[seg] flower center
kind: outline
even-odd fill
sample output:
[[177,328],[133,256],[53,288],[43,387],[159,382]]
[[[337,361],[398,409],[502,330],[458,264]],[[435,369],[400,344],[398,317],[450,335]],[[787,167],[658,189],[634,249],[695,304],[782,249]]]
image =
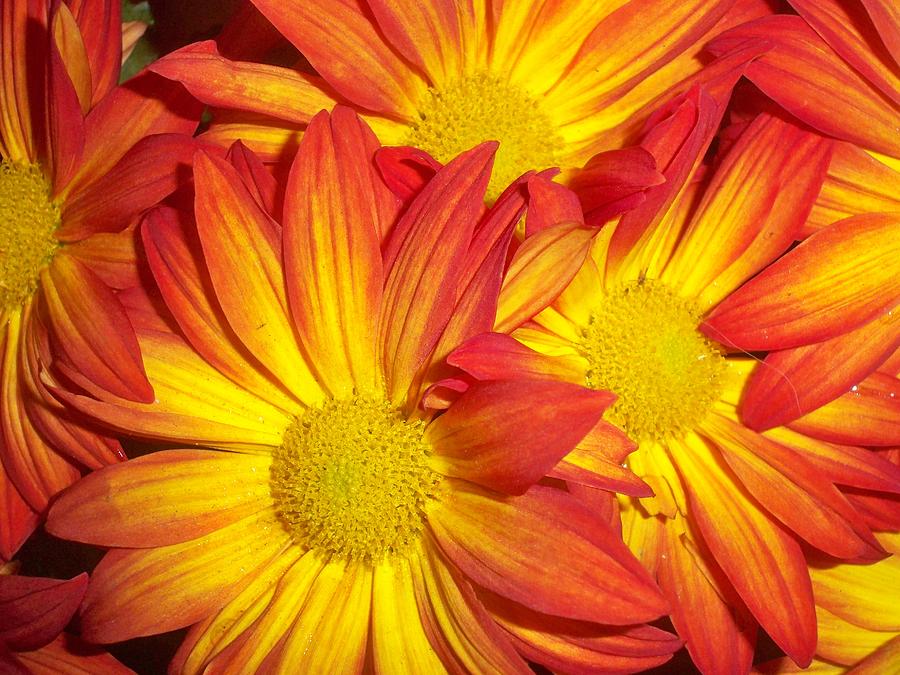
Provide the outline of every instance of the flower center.
[[486,198],[491,204],[508,185],[527,171],[544,169],[558,164],[556,149],[563,143],[538,102],[520,88],[488,73],[478,73],[461,78],[440,89],[431,89],[419,108],[419,117],[414,122],[405,143],[425,150],[443,164],[463,152],[487,140],[500,141]]
[[271,490],[281,517],[299,544],[345,558],[374,562],[407,549],[418,537],[424,526],[424,510],[439,481],[439,475],[430,469],[427,460],[429,449],[423,438],[424,422],[409,422],[388,403],[356,397],[349,400],[331,400],[319,407],[310,409],[287,429],[281,447],[274,453],[271,471]]
[[21,306],[36,290],[40,273],[51,260],[59,246],[54,234],[60,223],[60,208],[50,200],[50,187],[38,165],[19,165],[0,160],[0,313]]
[[629,283],[608,294],[603,304],[594,311],[578,348],[588,361],[587,384],[593,388],[610,390],[619,397],[607,414],[608,419],[621,427],[636,441],[651,440],[660,441],[681,435],[701,422],[722,392],[726,361],[714,344],[697,330],[702,314],[697,304],[678,296],[657,281],[645,280]]

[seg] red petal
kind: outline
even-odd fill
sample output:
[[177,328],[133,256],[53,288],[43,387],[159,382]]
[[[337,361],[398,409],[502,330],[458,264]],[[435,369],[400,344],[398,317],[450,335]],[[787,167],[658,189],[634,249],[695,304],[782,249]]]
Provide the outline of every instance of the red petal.
[[14,651],[31,651],[46,645],[59,635],[68,623],[78,607],[87,588],[88,576],[84,573],[67,581],[46,578],[15,576],[0,576],[0,641]]
[[509,380],[503,381],[476,382],[442,415],[428,426],[425,437],[434,448],[433,463],[438,470],[447,475],[466,479],[509,494],[522,494],[542,477],[581,441],[600,419],[604,411],[614,400],[614,395],[567,383],[535,380]]
[[[453,481],[453,489],[445,494],[441,505],[430,511],[429,522],[446,556],[473,581],[502,596],[540,612],[562,617],[618,625],[632,624],[654,619],[667,609],[649,576],[613,531],[608,529],[571,496],[558,490],[536,486],[523,496],[502,499],[470,484]],[[555,542],[549,549],[545,542]]]
[[584,223],[584,215],[577,195],[567,187],[553,181],[550,176],[539,174],[529,178],[528,183],[529,200],[526,221],[526,236],[530,236],[540,231],[564,222]]
[[431,180],[442,165],[423,150],[404,146],[383,148],[375,154],[376,163],[384,180],[393,193],[400,199],[403,204],[408,204],[424,187]]
[[83,0],[68,3],[79,26],[90,66],[92,90],[92,105],[96,105],[118,82],[122,61],[122,30],[121,5],[111,0],[95,1]]
[[472,338],[453,351],[447,358],[448,363],[459,368],[479,380],[534,379],[551,379],[581,384],[584,380],[584,372],[562,358],[549,357],[533,350],[508,335],[497,333],[485,333]]

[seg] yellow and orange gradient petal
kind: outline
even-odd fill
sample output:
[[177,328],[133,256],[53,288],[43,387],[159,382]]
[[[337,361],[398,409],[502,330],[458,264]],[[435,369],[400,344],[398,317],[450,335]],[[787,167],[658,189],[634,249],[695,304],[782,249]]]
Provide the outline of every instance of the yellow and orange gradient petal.
[[633,142],[656,105],[699,80],[715,80],[742,60],[731,57],[704,70],[700,52],[710,37],[738,23],[770,13],[765,3],[721,1],[668,3],[655,0],[631,0],[619,3],[510,1],[498,3],[446,0],[368,0],[362,4],[325,2],[287,3],[259,0],[253,3],[311,63],[317,74],[222,58],[212,42],[188,46],[151,66],[156,72],[184,83],[193,94],[210,105],[241,114],[227,114],[223,126],[213,125],[210,138],[229,143],[237,132],[252,147],[276,160],[289,137],[297,137],[314,113],[337,102],[351,105],[366,118],[383,144],[418,146],[442,163],[480,142],[497,139],[500,143],[487,201],[495,200],[503,188],[526,171],[562,167],[565,181],[599,152],[618,150]]
[[[535,484],[596,425],[613,398],[607,393],[552,379],[476,381],[440,415],[421,407],[421,398],[449,334],[469,338],[492,323],[506,246],[526,204],[516,188],[483,215],[494,144],[481,145],[440,169],[398,219],[397,202],[374,168],[375,136],[351,110],[341,107],[313,119],[290,171],[283,218],[273,218],[246,162],[198,154],[194,170],[196,231],[187,215],[161,209],[143,223],[144,241],[159,289],[183,336],[132,314],[156,400],[147,405],[97,390],[92,396],[56,391],[76,408],[123,431],[150,438],[220,449],[167,450],[94,473],[55,502],[48,526],[55,534],[112,548],[96,569],[83,607],[82,628],[87,639],[106,643],[195,624],[175,660],[175,671],[287,669],[309,672],[360,672],[368,657],[384,669],[529,672],[509,628],[490,617],[481,594],[493,594],[535,616],[575,622],[592,637],[583,649],[597,662],[622,660],[611,644],[619,633],[639,665],[665,662],[678,642],[662,631],[632,627],[665,613],[665,604],[648,576],[617,536],[568,492]],[[549,636],[530,640],[543,646],[544,660],[566,656]],[[555,424],[561,410],[567,418],[565,428]]]
[[[817,641],[813,593],[801,546],[809,545],[841,559],[872,560],[884,555],[855,499],[843,490],[896,494],[900,488],[898,469],[873,452],[854,446],[877,444],[896,419],[891,405],[875,404],[876,394],[859,403],[874,423],[853,425],[853,436],[827,436],[837,425],[829,420],[799,420],[806,426],[778,427],[762,435],[741,424],[737,410],[749,378],[763,364],[716,341],[716,332],[705,322],[706,316],[789,247],[802,229],[826,173],[832,143],[778,117],[762,114],[749,125],[713,173],[699,163],[716,127],[702,112],[710,103],[701,93],[676,104],[644,142],[674,148],[667,170],[676,180],[648,191],[646,202],[597,234],[588,260],[570,285],[549,308],[508,336],[469,342],[449,358],[476,379],[505,371],[507,376],[533,376],[533,371],[617,393],[618,399],[605,415],[639,444],[626,464],[654,490],[652,495],[619,499],[625,540],[657,579],[673,606],[672,620],[695,662],[704,672],[746,672],[751,668],[757,624],[801,667],[811,662]],[[518,365],[505,360],[514,337],[535,351]],[[856,262],[836,256],[835,269]],[[827,298],[841,290],[822,287]],[[876,292],[870,301],[887,302]]]
[[[157,76],[145,75],[124,86],[116,87],[121,60],[120,5],[106,0],[79,3],[73,11],[67,4],[10,0],[2,3],[0,65],[0,389],[2,400],[0,455],[3,465],[3,508],[0,518],[0,558],[10,558],[28,535],[53,495],[76,479],[80,472],[117,461],[123,457],[119,443],[73,417],[45,390],[40,373],[52,363],[65,377],[138,400],[152,400],[131,325],[116,295],[119,290],[136,284],[134,224],[139,213],[176,188],[175,167],[189,159],[193,143],[184,134],[194,130],[198,110],[183,91],[169,87]],[[46,80],[45,90],[33,85]]]

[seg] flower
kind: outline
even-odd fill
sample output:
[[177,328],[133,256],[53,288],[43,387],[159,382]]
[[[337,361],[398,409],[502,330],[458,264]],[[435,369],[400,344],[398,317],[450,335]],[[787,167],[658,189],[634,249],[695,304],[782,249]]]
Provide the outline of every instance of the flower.
[[[591,255],[571,284],[549,308],[509,336],[499,333],[469,340],[447,358],[474,378],[539,373],[617,393],[618,399],[605,415],[639,444],[626,464],[653,489],[642,496],[619,499],[624,538],[659,582],[672,606],[672,621],[697,666],[704,672],[748,672],[752,662],[757,623],[800,666],[810,663],[817,643],[812,589],[800,541],[843,559],[874,559],[884,554],[864,519],[842,491],[845,487],[896,493],[900,487],[898,469],[868,450],[824,441],[791,428],[779,427],[760,435],[740,422],[737,408],[749,377],[761,366],[752,356],[729,350],[706,325],[706,316],[790,246],[804,224],[828,166],[831,141],[766,113],[754,118],[713,172],[701,162],[717,125],[706,113],[711,103],[701,90],[672,106],[644,142],[674,149],[670,164],[681,179],[648,192],[646,203],[597,233]],[[838,268],[851,262],[836,258],[830,265]],[[867,406],[876,419],[884,408]],[[517,363],[505,357],[517,352]]]
[[[539,661],[640,668],[665,661],[679,643],[662,630],[636,625],[661,615],[666,608],[649,577],[613,531],[564,490],[534,484],[596,425],[611,395],[553,380],[477,382],[437,417],[420,406],[426,372],[458,341],[490,327],[507,244],[521,213],[515,188],[481,219],[494,144],[481,145],[443,167],[397,220],[397,202],[374,170],[375,137],[350,109],[317,115],[302,141],[287,183],[282,225],[267,215],[272,177],[238,147],[231,152],[234,163],[200,152],[194,162],[196,234],[179,213],[167,208],[149,215],[142,228],[151,268],[181,337],[150,311],[134,320],[156,401],[147,405],[102,393],[95,397],[57,390],[68,403],[110,425],[146,437],[215,448],[161,451],[96,472],[62,495],[49,514],[48,529],[60,536],[114,548],[95,569],[82,611],[83,634],[92,641],[110,642],[194,624],[171,668],[193,673],[224,664],[234,670],[360,671],[369,654],[379,668],[528,671],[514,644]],[[561,622],[571,642],[529,627],[544,620]],[[487,603],[507,616],[502,625],[487,614]],[[563,429],[553,423],[560,411],[568,418]]]
[[205,103],[225,109],[208,136],[227,144],[237,137],[272,160],[283,154],[317,111],[339,102],[353,106],[367,120],[383,144],[420,147],[442,163],[482,141],[500,141],[488,201],[524,172],[561,166],[565,182],[598,153],[613,152],[584,173],[591,183],[629,186],[633,199],[640,202],[642,189],[660,182],[651,157],[614,153],[633,141],[656,105],[697,81],[721,79],[741,58],[731,58],[704,68],[699,53],[708,37],[738,22],[755,18],[769,11],[760,4],[697,0],[674,4],[652,0],[632,0],[611,5],[593,2],[544,3],[516,0],[496,4],[461,1],[366,0],[360,3],[309,2],[288,4],[269,0],[255,0],[254,5],[293,43],[320,76],[298,70],[223,59],[211,41],[189,46],[154,63],[153,71],[182,82]]
[[96,468],[122,458],[120,443],[77,419],[48,394],[39,377],[52,364],[81,386],[101,387],[134,400],[152,400],[133,332],[114,290],[137,283],[132,225],[139,213],[175,189],[175,168],[192,150],[191,139],[171,132],[191,133],[200,113],[184,91],[149,73],[120,88],[116,86],[121,58],[121,31],[118,2],[95,0],[79,3],[76,13],[64,3],[3,0],[1,26],[4,34],[0,86],[0,387],[2,392],[0,458],[0,558],[9,559],[35,526],[50,497],[76,479],[82,468]]

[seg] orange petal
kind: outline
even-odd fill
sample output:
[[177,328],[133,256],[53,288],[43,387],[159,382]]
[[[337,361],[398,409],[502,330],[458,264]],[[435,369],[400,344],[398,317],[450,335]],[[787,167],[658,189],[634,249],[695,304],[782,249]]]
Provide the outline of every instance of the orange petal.
[[78,410],[114,428],[143,437],[231,448],[265,449],[280,446],[282,433],[292,419],[288,414],[241,388],[209,366],[195,351],[175,335],[148,331],[141,334],[140,339],[148,374],[157,395],[152,404],[139,404],[105,395],[101,400],[55,388],[53,393]]
[[137,262],[137,227],[130,227],[116,233],[98,233],[78,242],[67,245],[66,251],[88,267],[109,287],[118,290],[130,288],[140,285],[142,272]]
[[850,445],[877,446],[900,446],[900,379],[876,372],[837,399],[792,422],[789,426],[798,431],[829,442]]
[[37,649],[49,643],[61,633],[78,608],[87,587],[88,577],[85,572],[65,582],[56,579],[10,575],[0,575],[0,641],[13,651],[29,651]]
[[811,586],[802,552],[798,544],[778,523],[774,522],[740,486],[723,461],[715,456],[710,448],[680,444],[673,456],[685,481],[689,499],[690,513],[712,554],[756,619],[772,638],[794,661],[803,666],[810,662],[816,646],[816,622]]
[[135,222],[137,216],[172,193],[183,182],[183,173],[189,170],[190,163],[198,144],[188,136],[177,134],[161,134],[140,140],[107,173],[65,202],[62,211],[62,224],[56,235],[60,240],[68,243],[78,241],[100,232],[119,232]]
[[383,283],[379,233],[387,229],[395,200],[375,172],[372,156],[379,145],[369,128],[347,107],[338,107],[331,115],[323,111],[309,125],[290,173],[285,200],[284,249],[287,289],[295,324],[318,377],[335,397],[345,397],[356,391],[370,396],[380,384],[381,376],[376,367],[376,348]]
[[829,45],[832,49],[887,97],[891,98],[900,107],[900,77],[897,73],[897,65],[885,45],[897,50],[897,46],[882,42],[875,25],[870,21],[865,5],[846,5],[836,0],[791,0],[791,5]]
[[193,348],[214,368],[240,386],[284,410],[293,411],[298,403],[244,346],[230,325],[210,288],[212,283],[201,256],[202,248],[193,224],[186,215],[173,209],[162,207],[151,212],[145,219],[141,229],[145,251],[156,282],[169,310]]
[[320,110],[333,108],[337,102],[336,95],[321,78],[288,68],[248,62],[227,60],[220,55],[215,42],[210,40],[191,44],[175,51],[150,64],[149,69],[162,76],[181,83],[194,96],[207,105],[265,114],[285,121],[306,124]]
[[16,658],[26,666],[30,675],[82,675],[86,673],[102,673],[106,675],[133,675],[134,671],[124,665],[103,649],[87,643],[76,636],[68,633],[63,633],[50,643],[37,651],[16,653]]
[[835,142],[831,161],[825,181],[811,213],[804,238],[814,231],[848,217],[865,213],[900,211],[900,172],[893,170],[857,146],[846,142]]
[[750,351],[783,349],[825,340],[862,325],[895,307],[900,292],[900,216],[893,214],[868,214],[841,221],[812,235],[735,292],[713,310],[701,327],[709,336],[727,345]]
[[297,48],[336,90],[351,102],[363,108],[392,116],[411,114],[426,86],[421,79],[383,39],[375,25],[356,3],[317,0],[309,3],[289,4],[274,0],[255,0],[254,4]]
[[32,394],[25,385],[25,373],[30,366],[22,361],[27,358],[23,344],[27,336],[22,336],[22,331],[29,331],[30,312],[26,307],[24,320],[17,314],[10,319],[0,335],[3,351],[0,357],[0,424],[2,431],[2,460],[6,473],[23,499],[37,512],[43,512],[50,498],[76,480],[79,475],[78,469],[55,451],[33,425],[25,407],[24,398]]
[[294,156],[305,126],[281,121],[267,116],[240,112],[235,113],[225,110],[215,110],[213,120],[208,130],[198,136],[202,140],[226,148],[239,141],[245,145],[262,160],[271,163],[278,163]]
[[758,431],[789,423],[842,395],[877,369],[900,345],[900,312],[894,311],[837,337],[807,346],[769,353],[762,365],[756,369],[744,391],[741,403],[741,418],[746,425]]
[[747,490],[761,506],[807,542],[832,556],[840,558],[855,558],[879,552],[880,547],[857,513],[829,480],[820,477],[814,466],[806,462],[802,455],[719,415],[712,415],[704,423],[704,429],[722,452],[723,457]]
[[90,586],[82,607],[82,635],[90,642],[107,643],[168,631],[189,625],[216,611],[250,582],[257,568],[268,563],[286,547],[290,538],[272,509],[249,516],[200,538],[169,546],[150,549],[119,549],[109,552],[94,570]]
[[483,590],[478,593],[493,617],[508,634],[516,648],[523,656],[557,672],[570,673],[619,673],[643,671],[667,662],[681,645],[681,641],[675,636],[660,629],[645,625],[613,627],[552,616],[531,610],[522,605]]
[[150,454],[92,473],[56,501],[48,518],[47,529],[60,537],[107,547],[146,548],[171,545],[203,536],[263,509],[269,500],[268,473],[271,457],[202,450],[170,450]]
[[84,155],[76,174],[66,187],[64,197],[74,196],[83,188],[109,171],[135,143],[147,136],[159,133],[175,133],[191,135],[197,126],[202,106],[181,88],[154,74],[147,72],[112,90],[91,112],[85,120],[85,134]]
[[430,2],[418,2],[414,0],[370,0],[368,6],[389,44],[424,73],[432,83],[443,83],[459,77],[463,64],[462,43],[464,38],[459,15],[467,10],[465,2],[461,5],[451,0],[438,0]]
[[517,250],[509,266],[501,289],[495,326],[496,332],[510,332],[551,304],[574,278],[587,257],[595,230],[574,222],[560,224],[540,230],[525,240]]
[[824,179],[830,156],[831,141],[768,114],[762,114],[753,121],[728,153],[711,180],[662,278],[686,296],[699,296],[704,306],[712,306],[782,253],[792,244],[810,211]]
[[883,42],[892,55],[894,62],[900,65],[900,9],[893,5],[876,0],[861,0],[880,35]]
[[[498,499],[497,495],[460,481],[452,481],[440,504],[429,512],[429,523],[444,553],[472,581],[500,595],[537,611],[557,616],[617,625],[631,624],[654,619],[666,611],[666,607],[649,576],[613,531],[609,530],[575,499],[559,490],[536,486],[523,496]],[[555,542],[552,550],[537,542]],[[568,552],[564,559],[555,552],[562,550]]]
[[547,175],[539,174],[530,177],[527,182],[529,198],[526,220],[526,236],[529,237],[539,231],[560,223],[567,222],[584,223],[584,215],[579,198],[572,190],[555,182]]
[[321,395],[320,390],[303,357],[289,315],[286,295],[280,236],[277,226],[252,198],[234,168],[225,161],[201,152],[195,157],[194,172],[196,186],[195,215],[206,264],[217,297],[228,322],[244,344],[296,397],[305,402],[316,401]]
[[[72,82],[64,58],[74,55],[60,53],[56,40],[51,40],[47,81],[47,134],[49,146],[46,151],[49,171],[52,176],[53,191],[54,195],[62,189],[71,177],[82,156],[85,138],[84,129],[84,111],[78,95],[90,97],[90,73],[86,74],[88,79],[87,83]],[[54,30],[58,35],[68,30],[73,32],[70,43],[81,43],[68,8],[60,8],[53,20]],[[79,84],[85,85],[79,93],[77,88]],[[88,67],[85,60],[82,65]]]
[[403,401],[415,374],[434,347],[451,315],[458,291],[462,267],[483,202],[496,142],[483,144],[461,155],[442,168],[413,201],[392,231],[384,252],[386,284],[383,297],[381,347],[388,392],[392,400]]
[[472,587],[455,567],[441,554],[436,542],[428,536],[422,554],[412,561],[416,599],[429,637],[448,669],[476,673],[517,673],[524,675],[533,672],[516,652],[508,638],[485,609]]
[[[522,494],[541,478],[582,440],[600,419],[604,411],[614,400],[614,395],[563,382],[523,379],[474,383],[447,411],[428,426],[424,436],[433,448],[432,466],[443,474],[465,479],[508,494]],[[555,423],[564,419],[562,426]]]
[[11,560],[22,545],[36,528],[40,521],[40,517],[24,500],[9,478],[0,461],[0,563]]
[[479,380],[530,379],[548,379],[581,384],[584,380],[584,372],[574,364],[560,357],[549,357],[529,348],[508,335],[497,333],[485,333],[472,338],[453,351],[447,358],[448,363],[459,368]]
[[117,84],[122,64],[122,27],[121,8],[113,2],[80,2],[70,4],[82,37],[87,60],[90,64],[91,86],[92,91],[91,104],[95,105]]
[[756,20],[723,33],[710,43],[709,50],[717,56],[742,47],[748,43],[761,42],[769,45],[769,50],[747,67],[746,76],[767,95],[799,119],[824,133],[894,156],[900,156],[900,143],[896,131],[897,108],[875,91],[868,81],[835,53],[801,17],[778,15]]
[[688,548],[685,535],[680,533],[671,520],[665,529],[667,535],[664,555],[660,556],[657,574],[661,588],[672,605],[672,623],[683,640],[694,664],[704,673],[747,673],[752,664],[756,639],[756,626],[742,605],[734,606],[734,600],[722,594],[721,572],[712,560],[699,559],[695,552]]
[[274,217],[283,212],[283,197],[277,181],[268,167],[248,148],[241,141],[237,141],[229,147],[226,158],[237,170],[243,182],[259,205],[269,214]]
[[140,349],[124,309],[111,290],[85,265],[71,255],[56,255],[53,262],[42,275],[42,289],[47,305],[54,346],[70,364],[97,386],[119,397],[141,402],[153,401],[153,390],[149,383],[143,366]]

